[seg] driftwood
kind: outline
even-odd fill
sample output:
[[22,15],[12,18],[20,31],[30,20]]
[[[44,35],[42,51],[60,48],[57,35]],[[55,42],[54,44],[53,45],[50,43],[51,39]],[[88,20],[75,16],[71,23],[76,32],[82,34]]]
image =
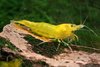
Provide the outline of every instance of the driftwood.
[[[92,54],[81,51],[73,51],[73,53],[67,54],[67,52],[65,49],[66,52],[64,53],[62,53],[58,55],[56,55],[52,58],[46,57],[40,54],[35,53],[32,49],[32,45],[28,43],[29,42],[24,39],[24,38],[26,34],[28,34],[32,36],[35,36],[31,34],[26,31],[20,29],[15,26],[16,25],[12,23],[7,25],[6,25],[3,30],[0,34],[0,36],[6,39],[11,42],[14,46],[18,48],[20,51],[16,52],[18,54],[25,57],[27,59],[34,61],[42,61],[46,63],[50,66],[55,67],[78,67],[87,65],[92,63],[93,65],[95,64],[99,67],[100,65],[99,66],[100,62],[100,54],[94,53],[92,53]],[[36,38],[42,40],[38,37],[36,37]],[[44,41],[46,41],[45,39]]]

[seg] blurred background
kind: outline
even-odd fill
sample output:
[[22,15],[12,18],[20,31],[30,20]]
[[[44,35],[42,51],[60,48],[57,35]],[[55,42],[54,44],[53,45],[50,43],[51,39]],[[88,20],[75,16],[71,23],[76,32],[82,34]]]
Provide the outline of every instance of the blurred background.
[[[100,26],[100,0],[0,0],[0,31],[2,31],[3,27],[8,24],[9,24],[11,20],[22,20],[24,19],[32,21],[42,21],[53,24],[68,23],[80,24],[81,23],[86,19],[85,24],[86,25],[95,31],[95,34],[96,32],[98,36],[95,36],[93,33],[86,29],[81,30],[75,33],[79,36],[79,41],[75,43],[77,43],[77,45],[82,45],[91,47],[100,49],[100,32],[99,28],[100,30],[99,24]],[[87,20],[86,18],[87,16]]]

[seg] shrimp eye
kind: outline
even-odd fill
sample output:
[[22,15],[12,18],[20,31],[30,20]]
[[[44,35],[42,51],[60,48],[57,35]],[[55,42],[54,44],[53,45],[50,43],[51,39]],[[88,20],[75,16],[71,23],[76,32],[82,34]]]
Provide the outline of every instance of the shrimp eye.
[[72,24],[71,27],[74,27],[76,25]]

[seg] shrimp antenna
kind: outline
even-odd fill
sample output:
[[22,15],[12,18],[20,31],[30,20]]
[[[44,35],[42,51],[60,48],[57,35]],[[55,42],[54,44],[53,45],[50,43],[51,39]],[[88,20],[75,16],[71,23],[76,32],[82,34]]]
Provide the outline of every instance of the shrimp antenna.
[[83,22],[84,25],[88,17],[88,14]]
[[[95,35],[98,36],[92,29],[85,25],[84,26]],[[83,22],[84,25],[88,17],[87,15],[85,19]]]
[[84,26],[88,29],[94,34],[97,36],[98,36],[92,29],[85,25]]

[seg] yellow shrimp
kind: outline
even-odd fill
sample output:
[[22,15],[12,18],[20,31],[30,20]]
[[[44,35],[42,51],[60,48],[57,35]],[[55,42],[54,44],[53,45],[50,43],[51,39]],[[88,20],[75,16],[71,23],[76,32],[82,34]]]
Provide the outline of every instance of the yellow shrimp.
[[19,24],[20,24],[25,26],[29,28],[33,34],[34,34],[47,38],[51,39],[55,39],[62,40],[66,38],[72,40],[78,39],[78,36],[74,34],[74,32],[84,27],[84,25],[80,24],[82,25],[77,25],[69,23],[62,24],[56,25],[51,24],[43,22],[31,22],[27,20],[20,20],[22,21],[17,21],[14,23]]
[[48,23],[42,22],[31,22],[26,20],[22,20],[20,21],[16,21],[16,23],[21,24],[31,29],[31,32],[36,34],[40,36],[42,36],[47,38],[51,38],[54,39],[52,38],[57,39],[63,39],[73,37],[74,40],[74,38],[78,38],[74,33],[74,31],[78,30],[84,27],[84,25],[77,25],[68,23],[64,24],[54,25]]

